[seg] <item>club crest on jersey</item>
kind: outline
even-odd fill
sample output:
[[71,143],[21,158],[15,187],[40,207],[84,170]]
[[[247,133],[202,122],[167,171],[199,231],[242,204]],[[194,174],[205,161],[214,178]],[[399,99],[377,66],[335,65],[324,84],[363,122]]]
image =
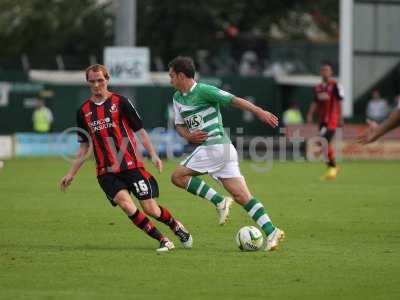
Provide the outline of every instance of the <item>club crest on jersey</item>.
[[117,108],[116,104],[113,104],[110,109],[109,111],[112,113],[117,112]]

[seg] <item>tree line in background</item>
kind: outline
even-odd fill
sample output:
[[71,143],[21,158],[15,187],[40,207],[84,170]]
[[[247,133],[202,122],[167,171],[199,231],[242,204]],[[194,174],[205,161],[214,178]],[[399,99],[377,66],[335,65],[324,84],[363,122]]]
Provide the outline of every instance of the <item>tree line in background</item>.
[[94,0],[0,0],[0,65],[9,62],[17,61],[24,54],[31,58],[44,59],[53,58],[57,55],[79,56],[86,57],[91,54],[101,57],[104,45],[112,45],[114,33],[114,16],[109,8],[109,3],[99,4]]
[[[234,1],[222,0],[187,1],[164,0],[137,0],[137,45],[151,47],[152,56],[167,61],[178,54],[194,55],[198,50],[203,49],[214,54],[229,52],[235,58],[248,48],[263,53],[270,39],[335,39],[337,35],[338,13],[338,0],[271,0],[267,1],[261,0]],[[101,60],[103,48],[114,43],[115,11],[119,1],[73,0],[0,0],[0,69],[21,56],[49,58],[60,54],[73,57],[87,57],[92,54]]]

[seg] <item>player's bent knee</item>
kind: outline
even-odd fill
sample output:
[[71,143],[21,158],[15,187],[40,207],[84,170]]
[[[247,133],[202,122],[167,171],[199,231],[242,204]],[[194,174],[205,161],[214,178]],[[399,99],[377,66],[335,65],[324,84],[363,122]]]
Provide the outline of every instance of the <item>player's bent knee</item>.
[[113,200],[114,203],[118,205],[121,209],[129,215],[129,214],[134,213],[137,209],[135,205],[131,200],[132,199],[120,196],[117,193],[117,195]]
[[171,182],[178,187],[183,188],[185,188],[184,180],[184,176],[183,176],[176,172],[174,172],[171,176]]
[[251,196],[249,196],[249,194],[243,191],[231,191],[231,195],[237,203],[241,204],[242,205],[246,204],[251,198]]
[[126,208],[130,206],[132,204],[130,203],[129,202],[129,201],[125,199],[114,199],[114,202],[119,206],[122,208]]
[[170,178],[171,182],[176,186],[178,186],[177,181],[177,179],[175,173],[173,173]]

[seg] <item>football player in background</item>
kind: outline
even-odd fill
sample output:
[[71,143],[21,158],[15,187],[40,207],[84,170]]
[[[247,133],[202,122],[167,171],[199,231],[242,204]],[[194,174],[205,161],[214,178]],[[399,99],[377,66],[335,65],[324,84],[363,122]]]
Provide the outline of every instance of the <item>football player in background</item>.
[[343,97],[343,92],[341,87],[337,81],[332,78],[333,73],[331,65],[327,64],[323,64],[320,69],[320,74],[322,79],[321,83],[314,87],[314,99],[308,111],[307,117],[307,121],[310,125],[313,121],[313,116],[317,111],[319,118],[319,128],[320,136],[326,139],[327,143],[327,148],[323,143],[319,142],[315,145],[317,148],[315,155],[319,155],[323,153],[326,157],[327,170],[322,179],[327,180],[335,180],[338,174],[339,168],[336,164],[335,155],[335,151],[333,141],[337,128],[342,125],[341,105]]

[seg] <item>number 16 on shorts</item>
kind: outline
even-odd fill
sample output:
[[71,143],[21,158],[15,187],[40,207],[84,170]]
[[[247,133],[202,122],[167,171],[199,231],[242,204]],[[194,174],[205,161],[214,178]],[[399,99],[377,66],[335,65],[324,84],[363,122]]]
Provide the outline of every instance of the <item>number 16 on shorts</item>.
[[140,196],[144,196],[148,194],[149,192],[149,188],[145,181],[146,180],[140,180],[138,181],[133,183],[134,189],[135,187],[136,193]]

